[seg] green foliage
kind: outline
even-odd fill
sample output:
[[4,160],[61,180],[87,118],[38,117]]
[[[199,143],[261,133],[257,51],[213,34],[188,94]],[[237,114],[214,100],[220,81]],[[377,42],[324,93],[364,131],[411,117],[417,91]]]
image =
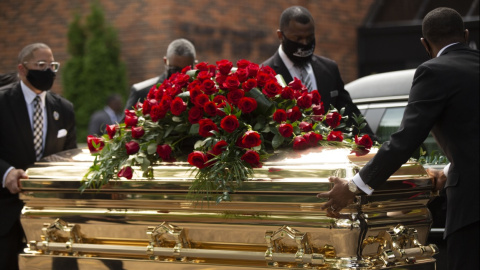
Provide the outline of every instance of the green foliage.
[[102,8],[98,2],[91,3],[91,12],[86,18],[86,22],[82,23],[81,16],[77,14],[69,25],[68,38],[68,52],[72,57],[66,62],[65,67],[62,71],[64,93],[65,97],[74,103],[75,107],[77,130],[77,137],[79,142],[86,142],[88,123],[92,114],[105,106],[106,98],[113,93],[117,93],[125,97],[127,93],[126,69],[125,65],[120,58],[120,43],[117,36],[116,30],[106,22]]

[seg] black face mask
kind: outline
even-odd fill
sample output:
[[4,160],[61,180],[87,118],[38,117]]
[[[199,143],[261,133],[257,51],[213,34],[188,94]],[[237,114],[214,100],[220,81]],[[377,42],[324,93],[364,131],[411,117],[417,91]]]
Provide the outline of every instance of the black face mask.
[[167,66],[166,68],[167,74],[167,78],[169,78],[175,73],[181,72],[184,69],[176,66]]
[[39,90],[44,91],[50,90],[52,86],[56,76],[56,73],[51,70],[52,69],[47,68],[46,70],[28,70],[27,76],[26,77],[28,81],[32,84],[32,86]]
[[310,43],[306,45],[290,40],[283,36],[282,47],[285,53],[293,63],[297,66],[303,66],[307,65],[310,61],[313,55],[315,48],[315,38]]

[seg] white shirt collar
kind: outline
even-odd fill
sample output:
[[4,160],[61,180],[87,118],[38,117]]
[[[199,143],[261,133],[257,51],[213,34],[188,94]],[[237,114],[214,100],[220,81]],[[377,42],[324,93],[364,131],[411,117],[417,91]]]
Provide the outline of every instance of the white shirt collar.
[[[30,105],[33,101],[37,95],[34,91],[29,88],[22,80],[20,80],[21,88],[27,105]],[[42,91],[38,96],[40,96],[41,102],[42,107],[45,107],[45,103],[46,91]]]
[[445,49],[456,44],[461,43],[459,42],[455,42],[457,43],[452,43],[444,47],[437,53],[437,57],[438,57],[443,53]]
[[280,57],[284,63],[288,70],[290,70],[294,67],[294,63],[290,60],[283,50],[282,45],[280,45],[278,50]]

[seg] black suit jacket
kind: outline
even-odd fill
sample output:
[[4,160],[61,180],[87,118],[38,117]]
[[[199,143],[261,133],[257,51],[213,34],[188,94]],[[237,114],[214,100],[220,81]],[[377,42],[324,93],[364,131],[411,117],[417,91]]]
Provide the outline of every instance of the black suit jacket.
[[445,188],[447,196],[447,215],[445,236],[467,225],[479,220],[479,137],[479,51],[471,49],[463,44],[456,44],[446,49],[441,56],[428,61],[419,66],[416,70],[408,102],[399,130],[391,136],[390,141],[384,143],[379,151],[371,161],[359,172],[363,181],[373,188],[380,186],[404,163],[408,160],[412,153],[424,140],[431,130],[437,142],[451,163]]
[[[28,114],[26,102],[19,82],[0,88],[0,179],[2,179],[7,169],[12,166],[18,169],[26,169],[36,161],[33,142],[33,133]],[[76,148],[76,137],[75,120],[73,106],[69,101],[49,91],[46,95],[47,131],[44,151],[43,156],[47,156],[68,149]],[[0,233],[8,231],[14,221],[18,220],[23,204],[19,199],[17,194],[12,194],[5,188],[0,188]],[[58,138],[58,131],[64,128],[67,132],[66,136]]]
[[163,83],[164,80],[167,79],[167,74],[165,71],[162,75],[143,81],[133,85],[131,88],[130,93],[128,99],[126,103],[125,109],[131,110],[132,108],[138,101],[143,102],[152,86],[157,85],[155,84]]
[[[345,107],[345,114],[349,116],[347,124],[351,125],[353,121],[352,117],[355,112],[356,116],[361,114],[356,105],[353,103],[349,94],[344,87],[344,83],[341,77],[337,64],[332,60],[321,56],[313,55],[311,63],[317,84],[317,87],[326,111],[330,110],[330,105],[332,105],[338,110]],[[287,84],[293,80],[286,66],[277,51],[274,55],[263,63],[264,66],[270,66],[277,74],[281,74],[287,83]],[[367,125],[361,132],[371,135],[373,139],[376,138],[370,127]]]

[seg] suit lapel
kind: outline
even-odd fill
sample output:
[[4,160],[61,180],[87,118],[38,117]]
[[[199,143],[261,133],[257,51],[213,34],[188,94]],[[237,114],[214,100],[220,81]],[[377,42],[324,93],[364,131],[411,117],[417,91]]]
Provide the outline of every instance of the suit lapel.
[[54,97],[48,91],[46,97],[46,102],[45,107],[46,105],[47,119],[47,133],[45,147],[44,152],[44,156],[49,155],[54,152],[54,148],[55,144],[57,138],[58,128],[57,124],[59,115],[59,110],[56,103]]
[[293,78],[291,76],[289,71],[283,62],[278,52],[278,50],[275,54],[273,61],[274,67],[271,67],[278,72],[276,73],[278,74],[282,74],[287,85],[292,81],[293,81]]
[[35,156],[33,142],[33,133],[32,128],[29,117],[24,95],[23,95],[20,83],[11,89],[11,98],[10,107],[9,111],[12,112],[13,116],[18,127],[14,136],[18,136],[18,140],[23,142],[25,142],[21,144],[25,146],[25,152],[28,152],[28,154],[33,156],[33,160],[35,160]]
[[331,82],[331,79],[327,77],[325,72],[326,68],[322,66],[322,64],[315,55],[314,57],[313,55],[311,63],[315,78],[317,86],[317,89],[321,96],[324,103],[324,105],[328,106],[326,110],[330,109],[329,105],[331,102],[331,95],[330,91],[336,89],[329,89],[332,87],[325,84]]

